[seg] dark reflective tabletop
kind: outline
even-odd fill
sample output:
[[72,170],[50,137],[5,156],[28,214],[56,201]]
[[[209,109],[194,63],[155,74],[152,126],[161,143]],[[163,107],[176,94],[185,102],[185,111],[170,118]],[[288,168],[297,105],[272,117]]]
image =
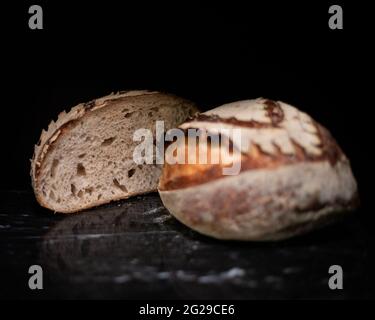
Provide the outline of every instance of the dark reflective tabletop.
[[[174,299],[269,299],[310,298],[329,299],[374,297],[375,278],[373,274],[374,242],[371,234],[355,214],[332,226],[292,240],[272,243],[248,243],[229,241],[220,241],[200,235],[184,226],[171,216],[163,206],[157,194],[138,197],[101,207],[78,214],[66,215],[54,214],[38,206],[31,192],[1,192],[0,223],[0,270],[2,277],[0,291],[0,298],[61,298]],[[30,290],[28,286],[28,268],[35,263],[43,267],[43,290]],[[341,265],[344,273],[344,290],[330,290],[328,284],[330,265]]]

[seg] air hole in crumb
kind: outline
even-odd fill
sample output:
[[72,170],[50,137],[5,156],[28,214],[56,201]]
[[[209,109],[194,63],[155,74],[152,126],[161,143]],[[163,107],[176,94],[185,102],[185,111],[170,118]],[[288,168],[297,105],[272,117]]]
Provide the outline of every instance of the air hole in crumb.
[[78,157],[78,158],[82,158],[85,157],[86,153],[82,153],[84,154],[80,154]]
[[130,118],[133,114],[135,112],[132,112],[125,114],[124,118],[125,117],[126,118]]
[[91,195],[94,189],[93,187],[87,187],[89,188],[85,188],[84,191],[90,195]]
[[100,193],[97,198],[97,200],[101,200],[100,199],[102,196]]
[[75,197],[76,193],[76,188],[74,184],[71,184],[71,192]]
[[135,171],[135,169],[130,169],[128,172],[128,178],[130,178],[134,175]]
[[80,190],[77,195],[80,199],[81,198],[83,197],[83,192],[84,191]]
[[113,181],[114,185],[118,188],[123,192],[128,192],[127,188],[123,185],[120,184],[116,178],[114,178]]
[[156,112],[159,111],[159,107],[154,107],[150,109],[154,111]]
[[59,163],[59,160],[58,159],[54,159],[51,166],[51,177],[54,178],[56,173],[57,168]]
[[85,142],[87,142],[91,140],[91,138],[92,137],[88,136],[85,138]]
[[86,175],[86,171],[84,165],[83,167],[82,163],[78,163],[77,166],[77,175],[80,176],[84,176]]
[[148,115],[150,117],[154,116],[153,115],[153,112],[149,112]]
[[129,111],[129,109],[125,108],[120,112],[125,113]]
[[111,145],[116,138],[117,137],[111,137],[106,139],[102,142],[101,146],[102,145],[103,146],[107,146]]
[[55,200],[55,195],[53,191],[51,190],[49,193],[49,198],[53,200]]

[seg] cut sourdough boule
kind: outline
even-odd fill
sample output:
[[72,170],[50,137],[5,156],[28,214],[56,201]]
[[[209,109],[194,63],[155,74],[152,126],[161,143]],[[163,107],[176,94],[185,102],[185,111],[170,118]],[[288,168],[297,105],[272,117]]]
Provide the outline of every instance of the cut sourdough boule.
[[41,205],[56,212],[69,213],[78,211],[119,199],[124,199],[134,195],[155,191],[161,171],[161,166],[148,164],[138,165],[133,161],[133,150],[139,142],[133,142],[133,133],[140,128],[150,129],[155,135],[155,121],[160,120],[164,121],[165,130],[175,127],[197,112],[195,105],[187,100],[171,95],[157,92],[145,91],[129,91],[109,95],[74,107],[67,113],[60,113],[56,122],[52,121],[47,130],[42,132],[39,143],[35,146],[34,155],[31,161],[31,174],[32,184],[36,198]]
[[[260,98],[253,100],[241,101],[224,105],[201,114],[192,120],[180,125],[181,129],[197,128],[221,136],[228,134],[222,129],[241,129],[241,143],[232,138],[232,150],[228,156],[223,155],[218,163],[198,164],[165,164],[158,188],[162,200],[167,209],[180,221],[200,233],[220,239],[265,241],[284,239],[306,232],[342,216],[342,213],[354,209],[358,204],[357,185],[352,173],[349,161],[328,131],[309,116],[294,107],[282,102]],[[178,148],[185,148],[185,154],[199,152],[204,146],[208,147],[209,154],[219,154],[222,147],[200,138],[196,148],[187,142],[192,138],[188,137]],[[232,166],[237,161],[241,164],[238,175],[223,175],[223,168]],[[235,157],[234,150],[238,151],[239,156]]]

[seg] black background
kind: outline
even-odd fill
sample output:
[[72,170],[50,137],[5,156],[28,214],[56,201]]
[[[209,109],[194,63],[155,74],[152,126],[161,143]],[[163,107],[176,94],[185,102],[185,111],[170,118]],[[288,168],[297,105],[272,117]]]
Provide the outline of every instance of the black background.
[[[1,159],[3,172],[0,189],[30,189],[29,160],[42,129],[63,110],[68,110],[77,103],[87,101],[114,91],[130,89],[154,89],[174,93],[193,100],[204,110],[226,102],[262,96],[286,101],[309,113],[331,131],[351,160],[354,171],[359,183],[362,200],[365,204],[371,200],[371,191],[367,182],[373,171],[371,157],[372,141],[372,110],[373,70],[371,42],[371,15],[364,5],[340,1],[344,12],[344,30],[329,30],[328,25],[328,8],[333,3],[251,2],[247,4],[229,3],[200,5],[196,4],[146,3],[131,4],[119,1],[91,2],[39,2],[19,3],[4,11],[2,86],[2,139],[5,146]],[[28,26],[28,9],[30,4],[41,4],[44,15],[44,30],[30,30]]]
[[[307,112],[330,130],[350,159],[358,182],[362,206],[355,219],[371,234],[374,220],[372,199],[373,159],[373,101],[374,83],[372,15],[366,3],[342,1],[328,2],[252,2],[244,4],[228,2],[199,5],[191,2],[175,4],[164,2],[131,4],[124,1],[63,1],[37,1],[19,2],[3,7],[1,14],[1,66],[2,89],[0,130],[2,139],[0,193],[3,206],[1,210],[18,211],[16,201],[24,201],[22,206],[38,207],[29,193],[13,193],[8,190],[31,190],[29,173],[34,144],[38,141],[42,129],[63,110],[118,90],[147,89],[170,92],[195,101],[203,111],[227,102],[262,96],[287,102]],[[338,228],[338,232],[301,240],[303,255],[304,245],[321,241],[319,249],[324,251],[328,242],[327,256],[334,255],[341,243],[350,249],[343,255],[345,262],[370,261],[360,250],[355,257],[357,245],[347,230],[353,230],[354,239],[361,237],[359,227]],[[329,30],[328,25],[328,7],[333,4],[341,4],[344,11],[344,30]],[[31,4],[41,4],[44,14],[44,30],[30,30],[28,26],[28,9]],[[14,291],[13,296],[19,297],[28,276],[21,263],[10,278],[8,289]],[[9,258],[13,247],[24,255],[28,255],[27,239],[18,242],[18,230],[3,234],[6,243],[11,238],[13,245],[4,255]],[[369,264],[359,269],[353,268],[358,289],[354,296],[360,296],[361,287],[366,281],[358,270],[373,271]],[[50,215],[30,216],[27,227],[39,229]],[[19,259],[28,264],[30,258],[16,258],[4,264],[5,275]],[[300,242],[294,242],[279,245],[293,252]],[[370,251],[373,246],[367,243],[371,237],[365,236],[363,247]],[[22,277],[17,288],[13,288],[13,279]],[[338,235],[339,242],[331,238]],[[364,296],[371,295],[368,288]],[[258,253],[263,256],[262,246]]]

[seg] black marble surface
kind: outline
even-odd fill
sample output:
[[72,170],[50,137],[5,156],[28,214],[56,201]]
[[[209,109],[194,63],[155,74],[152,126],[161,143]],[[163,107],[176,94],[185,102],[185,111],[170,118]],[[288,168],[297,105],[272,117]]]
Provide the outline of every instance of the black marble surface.
[[[375,281],[373,273],[374,241],[368,227],[354,214],[337,224],[301,237],[286,241],[271,243],[248,243],[229,241],[220,241],[197,234],[171,217],[163,206],[157,194],[138,197],[73,215],[57,215],[38,206],[31,191],[1,191],[0,220],[0,269],[1,277],[0,298],[64,298],[173,299],[310,299],[373,298]],[[328,289],[328,267],[335,264],[341,265],[344,271],[344,290],[333,290]],[[44,290],[30,290],[28,286],[28,267],[34,264],[42,265],[44,275]]]

